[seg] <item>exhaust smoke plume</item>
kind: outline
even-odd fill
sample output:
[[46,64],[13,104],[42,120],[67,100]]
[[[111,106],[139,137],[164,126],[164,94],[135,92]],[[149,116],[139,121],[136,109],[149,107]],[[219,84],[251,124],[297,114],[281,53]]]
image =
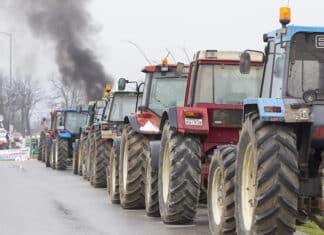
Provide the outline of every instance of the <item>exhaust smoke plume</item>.
[[104,85],[108,82],[112,85],[112,80],[106,74],[102,65],[98,60],[93,50],[85,45],[89,42],[90,36],[97,32],[92,23],[91,17],[86,9],[86,5],[90,0],[23,0],[23,5],[25,5],[27,21],[35,36],[52,40],[55,44],[56,50],[56,62],[65,85],[73,84],[80,87],[84,87],[88,100],[98,98],[103,92]]

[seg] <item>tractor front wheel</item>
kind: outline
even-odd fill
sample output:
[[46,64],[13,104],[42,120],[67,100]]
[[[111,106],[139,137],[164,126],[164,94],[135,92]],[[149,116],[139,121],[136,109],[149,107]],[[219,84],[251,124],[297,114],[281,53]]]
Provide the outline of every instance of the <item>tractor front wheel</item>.
[[179,133],[166,122],[162,133],[161,146],[159,161],[159,175],[158,180],[159,202],[160,212],[162,221],[167,224],[190,224],[192,223],[197,210],[199,200],[200,188],[200,180],[201,162],[200,157],[201,153],[200,146],[200,141],[196,138],[192,136]]
[[117,156],[117,153],[119,153],[119,149],[116,148],[120,146],[116,146],[115,142],[114,142],[112,147],[106,174],[107,176],[107,188],[111,203],[116,204],[120,203],[119,186],[119,156]]
[[299,175],[298,160],[298,153],[296,145],[296,136],[292,129],[280,123],[275,123],[263,122],[256,113],[250,113],[244,123],[242,129],[238,146],[236,170],[236,179],[235,202],[236,207],[235,211],[236,225],[238,234],[281,234],[290,235],[294,234],[296,221],[298,214]]
[[119,182],[120,200],[121,206],[125,209],[142,209],[145,207],[144,188],[145,161],[149,153],[149,141],[146,137],[141,134],[136,133],[129,124],[124,126],[122,134],[121,142],[119,168]]
[[210,231],[212,235],[227,234],[236,234],[235,228],[234,207],[235,209],[234,198],[234,179],[235,173],[236,151],[236,147],[232,145],[228,145],[226,146],[221,146],[215,150],[212,156],[212,159],[209,170],[208,185],[207,199],[209,220],[209,225]]
[[56,141],[57,147],[55,152],[56,154],[56,159],[55,157],[56,162],[55,167],[57,170],[66,170],[67,166],[67,161],[69,152],[68,149],[68,139],[58,138],[57,143]]

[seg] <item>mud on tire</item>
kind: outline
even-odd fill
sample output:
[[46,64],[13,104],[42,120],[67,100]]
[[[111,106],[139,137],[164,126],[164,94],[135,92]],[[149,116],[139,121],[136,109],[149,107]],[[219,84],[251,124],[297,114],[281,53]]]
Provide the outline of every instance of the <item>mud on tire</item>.
[[160,212],[162,221],[167,224],[192,224],[198,206],[200,189],[200,178],[201,162],[200,157],[201,153],[199,140],[194,137],[177,133],[176,130],[170,127],[169,122],[166,122],[163,130],[161,144],[161,148],[159,160],[159,175],[158,179],[159,199]]
[[88,136],[84,136],[83,140],[82,149],[82,175],[84,179],[87,179],[88,175],[87,169],[88,153]]
[[46,167],[50,167],[50,158],[52,146],[52,138],[51,136],[47,136],[46,138],[45,155],[45,163]]
[[72,145],[73,149],[72,164],[72,166],[73,174],[77,175],[78,173],[78,156],[79,144],[79,140],[76,140]]
[[296,146],[296,137],[292,129],[279,123],[274,123],[264,122],[259,119],[259,115],[255,113],[250,113],[244,123],[239,142],[236,167],[236,181],[237,189],[235,193],[236,209],[236,225],[238,234],[282,234],[289,235],[294,233],[298,206],[299,176],[298,159],[298,152]]
[[235,227],[235,220],[234,215],[235,211],[234,196],[234,180],[235,172],[236,150],[236,146],[232,145],[219,146],[213,153],[212,160],[209,169],[207,198],[209,221],[209,225],[210,231],[212,235],[232,234],[236,234]]
[[119,180],[120,202],[121,206],[125,209],[142,209],[145,207],[144,188],[145,160],[149,153],[149,141],[144,135],[137,133],[133,130],[129,124],[124,126],[122,134],[121,143],[119,163]]

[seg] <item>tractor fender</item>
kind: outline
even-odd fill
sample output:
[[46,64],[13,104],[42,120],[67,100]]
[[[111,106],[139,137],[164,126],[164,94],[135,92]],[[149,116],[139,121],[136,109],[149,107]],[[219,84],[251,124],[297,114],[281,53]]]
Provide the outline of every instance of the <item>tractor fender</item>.
[[161,141],[157,140],[158,141],[150,141],[150,150],[151,164],[152,170],[157,171],[158,171],[159,159],[160,149]]
[[[259,113],[259,116],[262,121],[269,121],[284,122],[285,120],[285,105],[283,99],[279,98],[248,98],[243,101],[244,109],[243,117],[245,118],[245,117],[249,112],[256,111]],[[280,111],[274,112],[267,112],[265,111],[265,107],[280,107]]]
[[120,150],[121,137],[117,137],[113,139],[113,147],[115,148],[116,152],[116,158],[117,162],[119,162]]
[[125,117],[124,122],[126,124],[131,124],[129,125],[133,128],[132,129],[139,133],[141,133],[140,128],[141,127],[137,121],[136,117],[132,115],[129,115]]
[[161,120],[160,129],[162,132],[165,122],[168,120],[171,127],[178,129],[177,112],[177,108],[175,107],[173,107],[163,112]]

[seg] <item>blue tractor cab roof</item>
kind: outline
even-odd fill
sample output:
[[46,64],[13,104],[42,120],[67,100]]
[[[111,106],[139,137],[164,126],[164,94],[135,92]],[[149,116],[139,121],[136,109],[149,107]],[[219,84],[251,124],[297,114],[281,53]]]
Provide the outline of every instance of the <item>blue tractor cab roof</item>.
[[[314,33],[324,33],[324,27],[318,27],[300,26],[287,26],[286,30],[287,30],[286,34],[282,37],[282,41],[284,42],[288,42],[292,40],[292,38],[295,34],[299,32]],[[281,41],[281,37],[280,32],[282,32],[283,29],[278,29],[278,30],[267,33],[267,36],[269,39],[273,38],[275,39],[275,43],[279,43]]]

